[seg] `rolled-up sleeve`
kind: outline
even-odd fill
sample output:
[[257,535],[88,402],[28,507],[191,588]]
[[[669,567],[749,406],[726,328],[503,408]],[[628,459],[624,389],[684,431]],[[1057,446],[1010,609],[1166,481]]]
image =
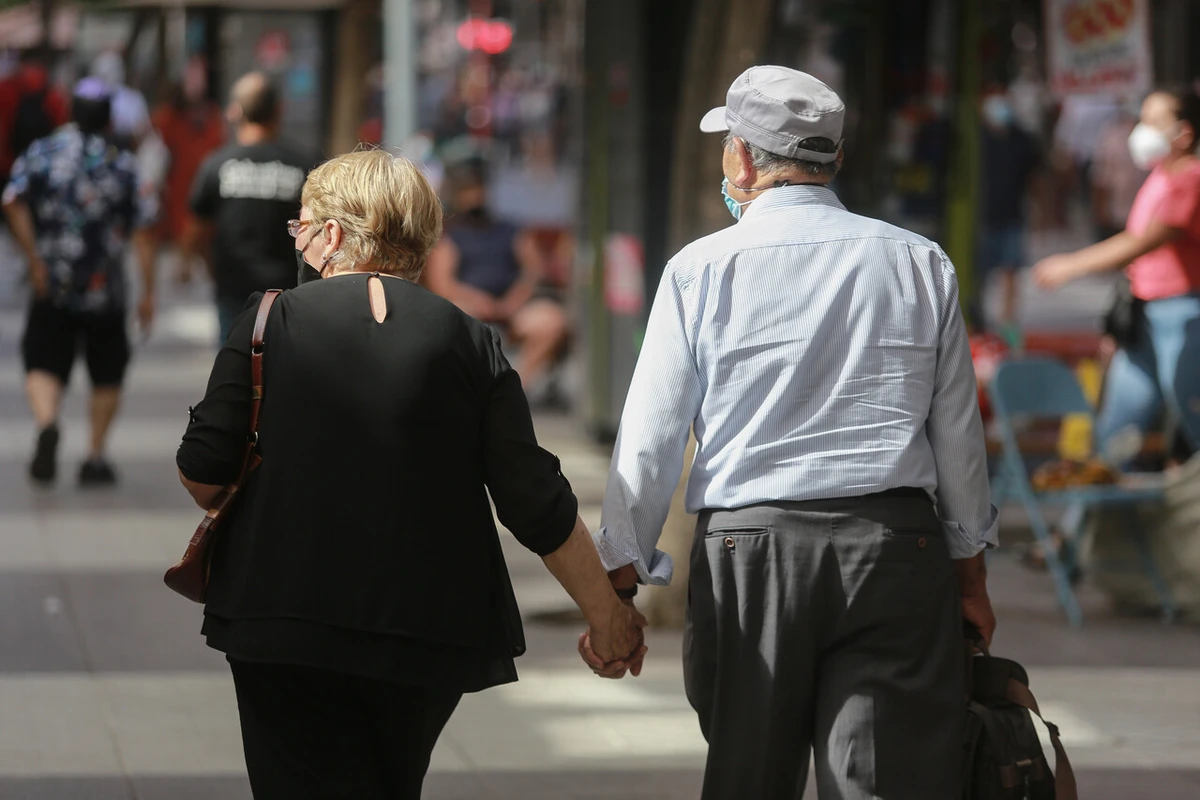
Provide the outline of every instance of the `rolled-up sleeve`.
[[494,503],[499,520],[523,546],[541,556],[549,555],[564,544],[574,529],[578,513],[578,501],[569,483],[562,473],[559,459],[538,445],[528,404],[518,376],[503,355],[498,337],[493,331],[489,348],[492,365],[492,379],[484,425],[485,481]]
[[689,336],[683,296],[672,269],[668,266],[654,300],[641,350],[624,407],[603,504],[601,529],[594,536],[604,566],[610,570],[633,563],[642,582],[667,586],[674,570],[670,556],[656,548],[682,471],[689,430],[699,411],[702,391]]
[[216,357],[204,398],[190,412],[189,423],[177,452],[177,465],[182,474],[191,481],[208,485],[224,485],[236,480],[242,465],[250,424],[252,382],[250,360],[251,338],[261,292],[252,296],[232,329],[230,337]]
[[945,255],[939,253],[941,278],[940,285],[941,319],[933,399],[925,430],[933,451],[937,474],[936,500],[951,555],[955,559],[969,558],[989,547],[997,547],[998,514],[991,502],[985,439],[978,403],[976,380],[965,325],[959,305],[959,291],[954,268]]

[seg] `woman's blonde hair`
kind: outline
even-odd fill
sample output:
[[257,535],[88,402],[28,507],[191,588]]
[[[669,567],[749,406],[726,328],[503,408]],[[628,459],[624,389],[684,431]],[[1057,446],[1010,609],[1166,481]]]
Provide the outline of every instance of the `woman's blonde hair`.
[[310,209],[315,224],[322,225],[334,219],[342,226],[343,238],[341,247],[330,260],[335,266],[373,265],[381,271],[413,281],[418,279],[429,253],[441,236],[443,213],[439,198],[422,173],[410,160],[379,149],[365,149],[336,157],[320,165],[309,174],[302,193],[302,203]]

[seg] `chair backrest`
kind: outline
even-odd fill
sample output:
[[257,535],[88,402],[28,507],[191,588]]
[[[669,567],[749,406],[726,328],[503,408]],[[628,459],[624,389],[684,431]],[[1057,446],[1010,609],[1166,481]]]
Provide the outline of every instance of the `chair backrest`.
[[1007,417],[1022,415],[1052,418],[1081,413],[1091,414],[1093,410],[1075,376],[1069,368],[1059,361],[1045,358],[1029,358],[1004,362],[999,367],[989,386],[989,392],[996,414]]

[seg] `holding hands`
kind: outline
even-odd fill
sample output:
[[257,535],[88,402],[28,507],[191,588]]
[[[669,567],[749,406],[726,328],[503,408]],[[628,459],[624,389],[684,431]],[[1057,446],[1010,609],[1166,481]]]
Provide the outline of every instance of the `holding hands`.
[[578,649],[585,663],[601,678],[620,679],[629,671],[636,677],[640,675],[647,648],[644,644],[643,630],[647,625],[646,619],[634,606],[632,597],[636,594],[637,572],[631,564],[608,573],[614,589],[621,600],[615,603],[608,616],[598,624],[591,623],[588,631],[580,635]]

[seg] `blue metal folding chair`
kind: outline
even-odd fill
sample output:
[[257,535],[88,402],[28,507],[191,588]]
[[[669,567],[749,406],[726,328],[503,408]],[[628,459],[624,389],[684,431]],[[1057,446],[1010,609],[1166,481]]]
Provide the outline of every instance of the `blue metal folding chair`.
[[[1002,454],[992,482],[993,501],[998,507],[1008,495],[1018,498],[1028,513],[1032,530],[1043,551],[1047,567],[1054,581],[1059,601],[1071,625],[1077,627],[1082,624],[1082,614],[1069,577],[1069,565],[1059,555],[1042,511],[1044,505],[1077,505],[1086,509],[1103,506],[1123,508],[1130,521],[1130,534],[1140,555],[1141,567],[1151,581],[1160,601],[1165,621],[1174,620],[1176,606],[1136,515],[1137,504],[1162,500],[1164,492],[1162,482],[1140,482],[1135,486],[1112,485],[1079,487],[1056,491],[1036,492],[1030,482],[1026,461],[1019,448],[1013,423],[1015,418],[1059,419],[1068,415],[1084,414],[1091,416],[1093,411],[1072,371],[1060,362],[1043,357],[1006,361],[1000,366],[989,387],[989,394],[1001,440]],[[1067,560],[1073,559],[1073,537],[1068,537]]]

